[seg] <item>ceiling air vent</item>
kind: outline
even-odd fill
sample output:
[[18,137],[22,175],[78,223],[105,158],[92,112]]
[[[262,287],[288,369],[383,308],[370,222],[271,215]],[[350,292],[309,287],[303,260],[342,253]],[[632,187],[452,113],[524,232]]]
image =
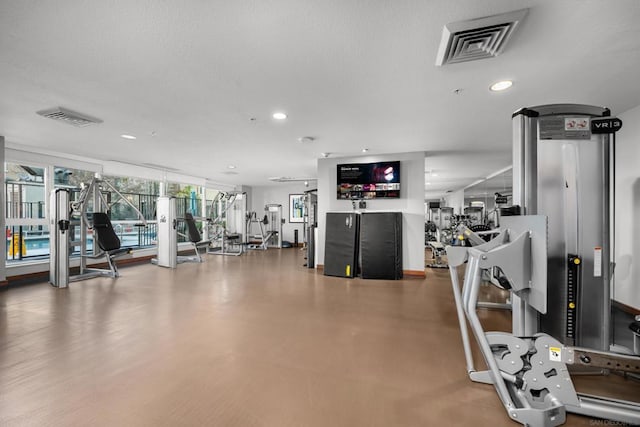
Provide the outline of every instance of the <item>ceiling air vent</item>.
[[442,38],[436,60],[436,65],[440,66],[451,63],[465,62],[498,56],[504,49],[508,41],[519,24],[527,14],[528,9],[523,9],[514,12],[447,24],[443,29]]
[[85,127],[93,124],[102,123],[102,120],[79,113],[60,107],[38,111],[37,114],[51,119],[61,121],[77,127]]

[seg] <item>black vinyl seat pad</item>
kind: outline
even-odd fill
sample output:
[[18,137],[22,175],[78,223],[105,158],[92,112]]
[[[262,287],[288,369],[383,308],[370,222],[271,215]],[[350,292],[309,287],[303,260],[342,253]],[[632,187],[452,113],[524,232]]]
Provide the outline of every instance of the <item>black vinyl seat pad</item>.
[[121,247],[121,242],[117,235],[107,214],[103,212],[93,212],[93,226],[94,232],[98,245],[103,251],[111,253],[111,252],[119,250]]
[[187,225],[189,237],[190,242],[199,247],[205,246],[211,243],[207,240],[202,240],[202,238],[192,214],[190,213],[185,213],[184,219]]

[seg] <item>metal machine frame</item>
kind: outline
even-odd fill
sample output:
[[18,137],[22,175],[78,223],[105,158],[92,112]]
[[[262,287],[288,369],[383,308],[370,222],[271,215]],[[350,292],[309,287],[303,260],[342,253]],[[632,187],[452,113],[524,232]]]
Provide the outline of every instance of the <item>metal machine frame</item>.
[[[488,243],[472,248],[447,246],[451,278],[465,355],[467,372],[472,381],[493,384],[510,418],[527,426],[556,426],[565,423],[567,412],[608,419],[633,425],[640,424],[640,407],[638,403],[578,394],[573,386],[567,364],[603,367],[616,366],[631,373],[640,369],[640,358],[566,346],[548,334],[538,333],[526,336],[500,332],[485,332],[478,317],[478,299],[482,272],[498,267],[504,272],[511,286],[512,298],[518,297],[533,310],[542,313],[546,312],[547,270],[547,225],[545,216],[504,217],[504,226],[500,234]],[[489,370],[476,371],[466,321],[467,319]],[[467,262],[462,290],[459,283],[458,268]]]
[[[178,222],[183,221],[187,222],[194,221],[194,217],[182,218],[178,218],[176,212],[176,201],[175,197],[167,196],[159,196],[156,205],[157,227],[157,254],[156,258],[151,259],[151,263],[162,267],[171,268],[176,268],[178,264],[188,262],[203,262],[203,258],[200,256],[199,249],[209,246],[210,240],[201,240],[196,242],[191,236],[191,230],[188,235],[178,232]],[[195,252],[194,256],[182,256],[178,255],[178,234],[188,238]],[[197,229],[192,232],[200,237],[201,237]]]
[[266,241],[268,247],[282,248],[282,228],[283,222],[282,209],[282,205],[278,204],[267,204],[265,207],[265,211],[269,222],[266,225]]
[[247,217],[247,229],[250,231],[254,223],[258,223],[260,231],[260,235],[252,234],[247,246],[250,249],[258,249],[265,250],[273,247],[278,248],[282,248],[282,226],[283,222],[282,213],[282,205],[278,204],[267,204],[265,207],[265,215],[263,220],[258,219],[255,212],[251,212]]
[[207,251],[210,254],[238,256],[244,254],[244,249],[247,239],[247,202],[246,193],[242,192],[220,192],[212,202],[210,207],[209,232],[211,239],[211,244]]
[[611,343],[611,294],[613,251],[613,210],[614,134],[591,134],[588,125],[591,119],[611,115],[607,108],[569,104],[561,104],[526,108],[514,113],[513,122],[513,204],[520,206],[524,215],[542,214],[549,217],[549,245],[551,249],[547,263],[552,277],[557,284],[549,289],[549,313],[541,316],[522,308],[514,324],[522,334],[540,329],[556,337],[566,344],[584,346],[607,352]]
[[[501,234],[489,242],[473,248],[448,247],[447,253],[469,375],[473,381],[493,383],[512,420],[531,426],[554,426],[564,423],[565,411],[636,425],[640,424],[640,403],[602,397],[581,395],[575,392],[566,365],[574,364],[598,369],[594,374],[608,374],[611,369],[636,374],[640,368],[640,356],[611,352],[611,279],[613,268],[613,134],[591,134],[589,124],[591,119],[610,115],[607,109],[582,105],[564,104],[522,109],[514,114],[514,169],[513,204],[519,205],[525,216],[505,216],[501,218]],[[485,333],[476,315],[478,290],[481,272],[499,266],[511,287],[513,334]],[[465,321],[466,314],[489,369],[485,372],[475,372]],[[462,292],[459,285],[457,269],[466,261],[467,267]],[[535,218],[547,218],[542,228]]]
[[484,212],[484,207],[474,206],[468,206],[463,209],[464,215],[468,217],[468,223],[470,226],[474,225],[483,224],[485,223]]
[[317,206],[318,202],[317,189],[304,191],[304,201],[305,205],[304,220],[303,228],[304,232],[303,240],[304,242],[304,249],[306,252],[306,261],[305,266],[309,268],[315,268],[316,233],[317,227]]
[[[119,275],[117,267],[113,261],[115,257],[132,252],[128,250],[121,251],[117,254],[104,251],[99,248],[94,239],[90,254],[88,248],[89,237],[88,231],[93,229],[92,221],[89,217],[89,213],[103,212],[108,213],[114,204],[123,202],[133,209],[139,219],[130,222],[138,226],[146,227],[146,220],[138,208],[125,197],[110,183],[102,179],[100,174],[96,173],[90,184],[82,185],[77,201],[70,201],[69,189],[54,189],[50,195],[50,251],[50,282],[53,286],[63,288],[68,286],[69,282],[78,281],[100,276],[115,277]],[[80,247],[80,261],[79,274],[73,276],[69,274],[69,265],[70,249],[74,246]],[[87,264],[87,259],[97,259],[105,256],[109,269],[89,268]],[[80,240],[73,240],[76,226],[80,232]],[[112,199],[111,195],[117,196]]]
[[429,207],[429,221],[435,224],[436,229],[435,234],[435,241],[428,241],[424,243],[431,249],[432,255],[432,262],[426,264],[425,266],[431,268],[447,268],[448,264],[441,259],[445,254],[444,244],[450,242],[452,235],[452,221],[454,214],[454,209],[451,207]]

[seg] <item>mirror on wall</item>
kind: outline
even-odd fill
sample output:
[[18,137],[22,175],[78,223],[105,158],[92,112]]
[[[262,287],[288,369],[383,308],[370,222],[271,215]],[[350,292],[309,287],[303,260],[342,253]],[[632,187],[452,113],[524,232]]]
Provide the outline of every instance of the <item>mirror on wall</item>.
[[[469,187],[464,190],[464,205],[465,209],[470,210],[473,208],[482,208],[485,222],[495,222],[494,215],[492,215],[496,209],[496,195],[502,196],[498,199],[499,207],[511,206],[513,190],[512,188],[513,178],[512,167],[509,168],[493,176],[475,184]],[[491,226],[497,224],[487,224]]]

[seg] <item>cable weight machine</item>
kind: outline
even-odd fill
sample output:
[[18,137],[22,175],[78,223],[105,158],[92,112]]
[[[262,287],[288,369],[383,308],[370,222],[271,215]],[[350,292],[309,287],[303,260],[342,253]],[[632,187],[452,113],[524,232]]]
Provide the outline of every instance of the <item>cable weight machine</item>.
[[[69,283],[101,276],[118,277],[119,273],[114,259],[131,252],[131,248],[123,248],[109,218],[111,207],[118,203],[123,203],[130,207],[138,218],[130,223],[140,227],[146,227],[147,223],[142,212],[110,183],[102,179],[100,174],[97,173],[87,186],[82,184],[77,200],[72,201],[69,189],[54,189],[50,195],[50,282],[54,287],[65,288]],[[71,255],[74,247],[79,247],[79,272],[76,276],[69,273]],[[88,259],[98,259],[104,256],[109,269],[92,268],[88,267]]]
[[[640,404],[636,390],[640,361],[638,349],[624,348],[614,340],[618,332],[629,334],[637,332],[637,322],[619,332],[612,320],[611,308],[614,255],[613,223],[614,167],[614,128],[608,127],[606,134],[598,131],[596,124],[620,121],[610,117],[609,109],[582,105],[562,104],[533,107],[520,110],[513,115],[513,203],[521,208],[523,216],[506,216],[500,220],[500,234],[489,242],[471,248],[448,246],[447,252],[469,376],[472,381],[493,384],[510,418],[527,426],[556,426],[565,423],[567,412],[609,420],[613,423],[640,425]],[[485,332],[477,314],[479,289],[482,273],[497,267],[502,271],[512,299],[512,333]],[[573,385],[571,365],[581,367],[572,373],[596,375],[606,380],[615,372],[621,375],[632,394],[630,400],[581,393]],[[488,367],[488,371],[475,371],[467,327],[467,320]],[[466,263],[465,277],[461,290],[457,269]]]

